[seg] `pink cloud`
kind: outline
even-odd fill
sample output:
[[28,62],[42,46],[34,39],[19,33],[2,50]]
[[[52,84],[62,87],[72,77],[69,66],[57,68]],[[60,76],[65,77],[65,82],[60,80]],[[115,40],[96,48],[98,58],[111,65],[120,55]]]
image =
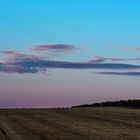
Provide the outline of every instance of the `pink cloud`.
[[0,60],[0,64],[6,64],[7,62],[3,60]]
[[123,61],[140,60],[140,58],[139,57],[135,58],[123,58],[105,57],[97,56],[85,62],[77,62],[59,61],[47,59],[50,53],[50,56],[68,53],[81,48],[76,48],[72,45],[60,44],[44,44],[42,45],[37,45],[31,48],[31,50],[38,52],[40,51],[47,52],[47,56],[38,55],[32,54],[20,53],[14,50],[8,50],[0,51],[0,53],[6,54],[10,55],[9,56],[1,60],[0,61],[0,72],[13,73],[33,73],[46,72],[49,68],[52,69],[56,69],[60,68],[67,69],[111,69],[115,70],[126,69],[139,69],[140,67],[139,65],[126,64],[122,63],[103,63],[101,62],[112,61]]
[[31,49],[31,50],[38,51],[50,51],[48,50],[57,51],[70,51],[75,49],[73,45],[59,44],[39,44],[41,45],[36,45],[32,48]]
[[38,52],[45,52],[49,57],[60,56],[58,55],[63,55],[74,52],[76,50],[83,50],[85,49],[75,47],[74,45],[62,44],[41,44],[37,45],[34,45],[30,50]]
[[134,47],[136,48],[130,47],[118,47],[121,49],[127,50],[131,50],[140,51],[140,47]]
[[[49,58],[46,56],[42,56],[31,54],[18,53],[17,51],[13,50],[2,50],[4,51],[0,51],[0,53],[11,55],[15,56],[13,57],[18,57],[23,58],[21,57],[25,58],[34,59],[38,59]],[[13,59],[10,57],[6,57],[8,58],[4,58],[7,59]],[[1,60],[0,63],[5,62]]]
[[14,55],[18,52],[14,50],[2,50],[4,51],[0,51],[0,53],[6,54],[10,54]]
[[[31,54],[24,54],[18,53],[14,55],[25,58],[37,59],[41,59],[45,57],[44,56],[40,56]],[[45,58],[47,58],[46,56]]]
[[103,62],[108,60],[109,61],[135,61],[140,60],[140,57],[132,58],[115,58],[111,57],[113,58],[109,57],[104,57],[98,56],[88,61],[89,63],[98,62]]

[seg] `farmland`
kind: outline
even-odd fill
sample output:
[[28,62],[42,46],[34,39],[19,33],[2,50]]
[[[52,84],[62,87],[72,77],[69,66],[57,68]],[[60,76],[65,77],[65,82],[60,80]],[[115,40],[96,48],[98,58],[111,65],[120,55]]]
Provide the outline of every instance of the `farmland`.
[[0,109],[0,140],[140,140],[140,109],[131,108],[111,107],[87,107],[83,108],[67,108],[45,109]]

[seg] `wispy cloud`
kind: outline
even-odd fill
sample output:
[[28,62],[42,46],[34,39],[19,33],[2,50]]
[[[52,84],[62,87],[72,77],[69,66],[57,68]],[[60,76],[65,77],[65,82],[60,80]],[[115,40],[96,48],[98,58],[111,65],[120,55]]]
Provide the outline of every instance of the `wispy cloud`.
[[15,58],[10,60],[6,63],[0,64],[0,70],[1,72],[12,73],[36,73],[46,71],[51,68],[52,69],[56,69],[60,68],[67,69],[105,69],[120,70],[135,69],[139,69],[140,67],[139,65],[126,64],[118,63],[92,63],[80,62],[76,62],[58,61],[51,60],[39,59],[29,58],[25,57],[21,59],[17,57]]
[[31,49],[37,51],[42,51],[53,50],[60,51],[65,50],[63,51],[70,50],[74,49],[74,46],[73,45],[59,44],[39,44],[41,45],[36,45]]
[[25,58],[38,59],[43,58],[47,58],[47,56],[41,56],[32,54],[28,54],[20,53],[15,50],[2,50],[4,51],[0,51],[0,53],[11,55],[14,57],[17,57],[21,59],[22,57],[24,59]]
[[18,52],[14,50],[2,50],[4,51],[0,51],[0,53],[6,54],[10,54],[14,55]]
[[[140,69],[140,65],[126,64],[121,62],[121,63],[116,62],[119,61],[125,61],[140,60],[140,58],[114,58],[97,56],[85,62],[75,62],[61,61],[51,60],[50,57],[46,56],[30,54],[20,53],[14,50],[3,50],[5,51],[0,51],[0,53],[6,54],[6,56],[8,55],[11,57],[7,57],[1,60],[0,61],[0,72],[11,73],[34,73],[45,72],[49,69],[60,69],[58,68],[65,69],[96,69],[105,70],[103,69],[112,70],[133,70]],[[36,45],[31,48],[32,51],[39,52],[47,52],[51,54],[51,55],[56,54],[56,55],[61,54],[72,52],[77,49],[81,49],[76,47],[72,45],[60,44],[45,44],[43,45]],[[133,76],[139,75],[139,72],[99,72],[96,74],[117,75],[135,75]],[[52,54],[50,53],[51,51],[52,53]]]
[[133,50],[135,50],[140,51],[140,48],[133,48]]
[[140,72],[96,72],[96,74],[100,74],[109,75],[117,75],[130,76],[140,76]]
[[104,62],[106,59],[103,57],[95,57],[87,61],[87,63],[95,63]]
[[39,71],[37,69],[29,67],[25,67],[20,65],[9,63],[5,64],[0,64],[0,72],[9,73],[20,73],[18,74],[25,73],[38,73]]
[[131,50],[140,51],[140,47],[120,47],[120,49],[127,50]]
[[111,57],[113,58],[109,57],[96,56],[96,57],[88,61],[91,62],[99,62],[112,61],[135,61],[140,60],[140,57],[136,57],[126,58],[117,58],[113,57],[115,58]]
[[52,56],[63,55],[69,53],[71,53],[78,49],[79,49],[81,48],[77,48],[73,45],[63,44],[42,44],[38,45],[34,45],[30,50],[40,52],[45,52],[47,55]]

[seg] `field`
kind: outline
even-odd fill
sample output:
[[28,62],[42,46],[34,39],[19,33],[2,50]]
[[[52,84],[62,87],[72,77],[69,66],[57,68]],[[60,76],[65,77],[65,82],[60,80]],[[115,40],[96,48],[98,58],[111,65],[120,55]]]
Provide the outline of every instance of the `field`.
[[79,108],[45,109],[0,109],[0,140],[140,140],[140,109],[129,108],[105,107],[90,107],[86,108]]

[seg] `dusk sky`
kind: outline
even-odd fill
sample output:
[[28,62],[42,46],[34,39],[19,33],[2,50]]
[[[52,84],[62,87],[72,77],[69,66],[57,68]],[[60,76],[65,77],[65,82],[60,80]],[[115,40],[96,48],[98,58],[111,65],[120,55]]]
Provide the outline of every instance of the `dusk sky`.
[[11,0],[0,0],[0,107],[60,107],[91,103],[114,100],[136,99],[140,99],[140,32],[140,0]]

